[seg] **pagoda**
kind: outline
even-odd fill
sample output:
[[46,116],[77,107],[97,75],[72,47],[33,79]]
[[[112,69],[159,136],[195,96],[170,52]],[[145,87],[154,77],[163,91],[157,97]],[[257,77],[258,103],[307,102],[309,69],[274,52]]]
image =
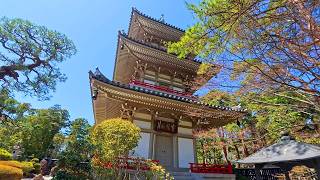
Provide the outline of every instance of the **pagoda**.
[[167,53],[164,43],[169,41],[176,42],[183,36],[184,30],[166,23],[161,19],[154,19],[144,14],[133,8],[132,10],[128,32],[119,31],[113,78],[111,81],[101,73],[97,68],[95,72],[89,72],[90,84],[94,114],[95,124],[99,123],[110,118],[115,118],[119,117],[132,122],[141,128],[141,138],[139,143],[132,153],[133,155],[151,159],[159,160],[160,164],[171,170],[177,170],[189,167],[189,163],[197,162],[195,143],[193,135],[193,129],[204,128],[219,127],[242,118],[246,112],[239,108],[220,107],[202,103],[197,97],[192,95],[197,89],[191,88],[190,84],[197,78],[197,72],[201,62],[194,60],[191,56],[182,60],[175,55]]

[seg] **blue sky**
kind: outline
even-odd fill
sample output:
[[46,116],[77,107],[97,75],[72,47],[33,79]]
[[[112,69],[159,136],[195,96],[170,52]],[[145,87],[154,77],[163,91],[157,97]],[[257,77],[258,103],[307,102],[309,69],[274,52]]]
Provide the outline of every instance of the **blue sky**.
[[39,25],[43,25],[51,29],[56,30],[65,34],[75,43],[78,53],[70,59],[61,64],[61,71],[67,75],[68,79],[65,83],[59,83],[56,92],[52,92],[52,98],[48,101],[38,101],[34,98],[17,96],[18,101],[31,103],[34,108],[46,108],[58,104],[69,111],[72,119],[80,117],[85,117],[92,125],[94,121],[89,87],[88,70],[94,70],[97,66],[108,78],[112,78],[117,40],[117,31],[123,29],[127,31],[132,7],[135,7],[146,14],[158,19],[163,13],[166,22],[184,29],[192,25],[195,20],[192,14],[185,6],[185,2],[190,2],[197,3],[197,0],[134,0],[119,0],[115,1],[103,0],[0,0],[0,17],[5,16],[12,18],[21,18],[29,20]]

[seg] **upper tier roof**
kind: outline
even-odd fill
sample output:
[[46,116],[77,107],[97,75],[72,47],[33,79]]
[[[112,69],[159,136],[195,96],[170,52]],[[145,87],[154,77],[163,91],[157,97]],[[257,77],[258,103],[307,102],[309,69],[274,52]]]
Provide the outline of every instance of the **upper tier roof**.
[[141,41],[133,39],[124,34],[119,31],[117,49],[115,63],[113,79],[120,82],[125,83],[130,82],[131,77],[133,73],[134,68],[136,65],[136,61],[139,59],[149,63],[149,64],[153,64],[158,66],[165,67],[169,68],[173,70],[184,72],[190,75],[195,76],[200,65],[200,62],[188,59],[182,60],[177,58],[175,55],[169,54],[164,50],[145,43]]
[[128,32],[129,37],[134,37],[137,32],[135,31],[138,29],[142,26],[143,28],[147,33],[155,35],[167,41],[179,41],[181,36],[183,36],[183,35],[185,31],[182,29],[172,25],[165,22],[151,17],[139,11],[135,8],[132,8],[132,10]]

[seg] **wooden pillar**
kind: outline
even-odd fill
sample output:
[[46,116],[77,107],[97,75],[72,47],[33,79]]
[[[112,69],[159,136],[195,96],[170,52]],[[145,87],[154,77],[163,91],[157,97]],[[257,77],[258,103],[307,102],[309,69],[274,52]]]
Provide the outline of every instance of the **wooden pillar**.
[[154,145],[154,134],[152,131],[150,134],[149,150],[148,158],[151,159],[153,159]]
[[196,139],[197,138],[193,137],[193,145],[194,159],[194,163],[198,163],[197,151],[196,146]]
[[[152,138],[152,145],[151,143],[152,148],[151,159],[155,159],[155,155],[156,141],[156,133],[151,133],[153,137]],[[155,125],[155,121],[157,112],[152,111],[151,114],[151,129],[153,130]]]
[[152,154],[152,159],[156,159],[155,156],[156,140],[156,134],[153,134],[153,138],[152,149],[153,149]]
[[173,166],[174,168],[178,168],[179,167],[178,160],[178,152],[179,154],[178,149],[178,138],[176,134],[172,136],[173,140]]

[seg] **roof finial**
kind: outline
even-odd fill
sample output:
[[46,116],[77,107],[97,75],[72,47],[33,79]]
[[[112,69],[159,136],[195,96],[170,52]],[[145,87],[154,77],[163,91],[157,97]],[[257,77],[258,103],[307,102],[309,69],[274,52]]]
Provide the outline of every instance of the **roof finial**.
[[161,16],[159,20],[159,21],[164,23],[165,22],[164,18],[164,14],[161,14]]

